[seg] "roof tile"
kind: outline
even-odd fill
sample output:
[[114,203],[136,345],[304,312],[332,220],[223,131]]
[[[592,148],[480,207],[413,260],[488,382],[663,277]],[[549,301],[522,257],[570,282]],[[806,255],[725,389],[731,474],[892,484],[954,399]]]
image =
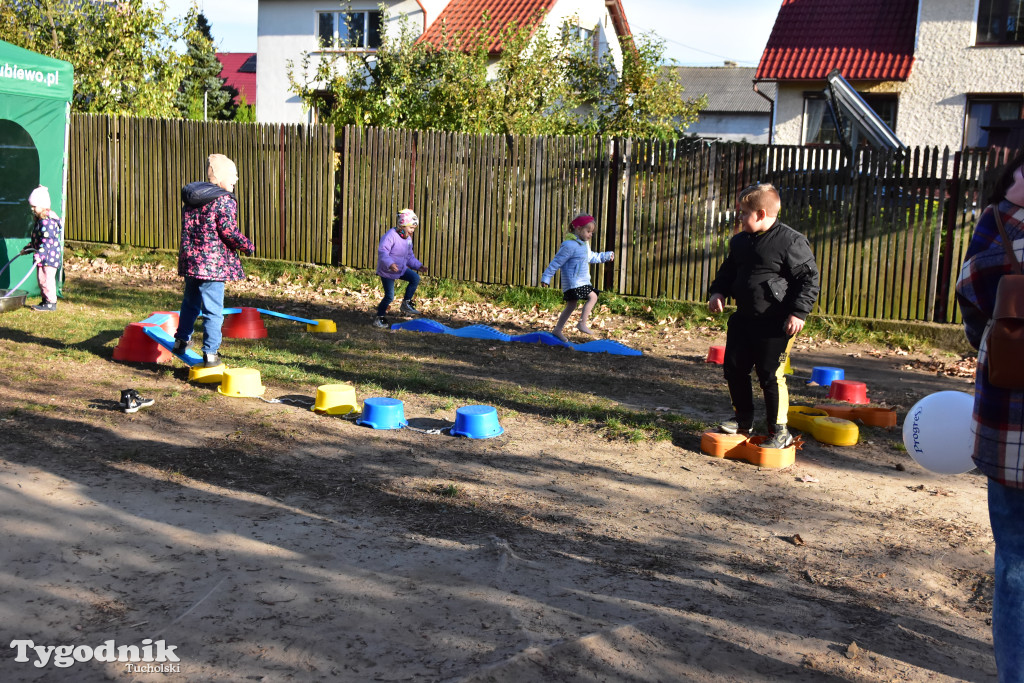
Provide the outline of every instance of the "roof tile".
[[823,80],[832,69],[838,68],[846,80],[906,80],[913,65],[918,6],[917,0],[784,0],[756,72],[756,79],[781,80]]
[[256,69],[256,53],[232,53],[220,52],[215,55],[222,65],[222,70],[218,76],[226,81],[226,85],[230,86],[239,91],[240,95],[244,95],[248,104],[253,106],[256,102],[257,92]]
[[451,0],[441,13],[419,40],[432,43],[440,43],[444,32],[450,38],[479,27],[483,12],[487,11],[490,18],[490,27],[488,34],[491,40],[488,50],[491,54],[499,53],[502,48],[500,37],[501,30],[511,22],[515,22],[521,26],[531,21],[538,11],[549,11],[557,0]]

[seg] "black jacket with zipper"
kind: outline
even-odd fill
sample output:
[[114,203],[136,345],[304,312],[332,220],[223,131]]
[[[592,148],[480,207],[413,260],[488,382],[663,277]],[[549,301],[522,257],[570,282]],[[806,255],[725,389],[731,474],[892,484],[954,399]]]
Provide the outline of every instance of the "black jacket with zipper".
[[741,232],[731,237],[729,251],[710,286],[710,294],[718,294],[735,299],[738,315],[775,321],[785,320],[790,314],[804,320],[812,309],[819,292],[819,271],[807,238],[792,228],[777,221],[770,229],[755,233]]

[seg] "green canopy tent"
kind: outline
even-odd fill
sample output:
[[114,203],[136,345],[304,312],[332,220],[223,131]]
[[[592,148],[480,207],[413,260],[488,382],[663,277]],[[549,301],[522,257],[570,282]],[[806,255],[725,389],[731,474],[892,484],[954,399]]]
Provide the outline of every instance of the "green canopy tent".
[[[49,188],[53,210],[64,218],[70,102],[73,91],[73,71],[71,63],[51,58],[0,40],[0,235],[2,246],[0,267],[18,254],[27,244],[35,219],[27,202],[28,195],[39,184]],[[25,276],[32,264],[31,257],[20,257],[0,277],[0,288],[9,289]],[[39,294],[37,280],[30,276],[20,288],[32,294]]]

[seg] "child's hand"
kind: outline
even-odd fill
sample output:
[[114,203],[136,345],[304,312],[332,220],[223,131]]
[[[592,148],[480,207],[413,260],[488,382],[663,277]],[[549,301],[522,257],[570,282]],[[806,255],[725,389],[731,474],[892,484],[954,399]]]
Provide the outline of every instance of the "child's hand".
[[724,309],[724,297],[720,294],[716,293],[711,296],[708,305],[710,313],[721,313]]
[[614,253],[610,253],[608,261],[610,262],[614,260]]
[[395,263],[391,263],[388,268],[389,272],[395,273],[399,273],[399,268],[397,264]]
[[429,269],[426,265],[421,265],[421,267],[417,271],[426,275]]
[[549,283],[540,282],[540,286],[545,288],[550,286]]

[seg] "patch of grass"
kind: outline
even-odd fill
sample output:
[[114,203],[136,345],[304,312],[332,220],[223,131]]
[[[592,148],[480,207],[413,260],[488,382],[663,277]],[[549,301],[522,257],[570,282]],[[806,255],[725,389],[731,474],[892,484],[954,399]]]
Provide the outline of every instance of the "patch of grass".
[[[27,403],[22,406],[25,410],[43,413],[56,411],[58,406],[47,404]],[[16,415],[16,411],[11,413]]]
[[894,451],[906,453],[907,451],[905,444],[901,441],[891,441],[889,445]]
[[617,417],[609,417],[606,421],[604,429],[605,434],[611,439],[625,440],[631,442],[638,442],[646,439],[646,433],[641,429],[624,425]]
[[433,487],[432,492],[437,495],[443,498],[449,498],[451,499],[461,497],[465,495],[464,491],[454,484],[450,484],[446,485],[442,484],[438,484]]

